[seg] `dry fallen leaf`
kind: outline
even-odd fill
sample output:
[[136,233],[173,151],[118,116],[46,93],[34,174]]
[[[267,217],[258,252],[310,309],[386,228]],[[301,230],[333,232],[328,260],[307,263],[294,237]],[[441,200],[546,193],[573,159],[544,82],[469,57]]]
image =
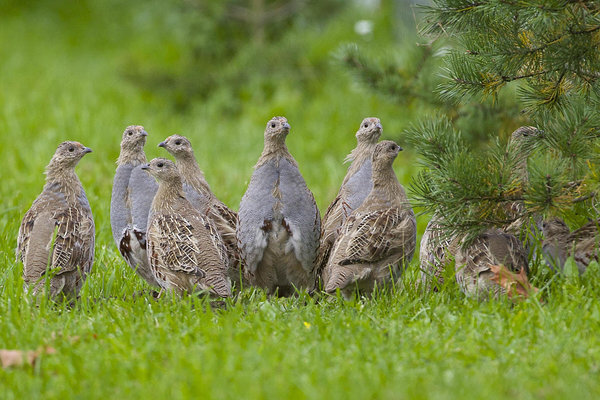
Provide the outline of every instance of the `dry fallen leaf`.
[[496,265],[488,264],[493,274],[492,281],[498,284],[505,289],[509,298],[518,299],[522,299],[527,298],[531,295],[537,293],[538,289],[531,285],[526,274],[525,268],[522,268],[518,274],[516,274],[510,271],[503,265]]
[[25,365],[29,365],[33,366],[41,354],[55,354],[57,350],[52,347],[47,346],[34,351],[30,350],[29,351],[17,350],[0,349],[0,363],[2,368],[17,367]]

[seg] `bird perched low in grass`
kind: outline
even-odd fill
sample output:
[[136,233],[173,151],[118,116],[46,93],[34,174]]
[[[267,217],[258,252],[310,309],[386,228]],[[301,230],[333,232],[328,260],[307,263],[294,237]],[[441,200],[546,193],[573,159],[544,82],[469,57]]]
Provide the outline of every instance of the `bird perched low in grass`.
[[352,212],[342,227],[341,232],[333,247],[331,256],[323,272],[324,289],[328,293],[334,293],[338,288],[346,299],[351,298],[357,289],[362,293],[369,295],[375,287],[397,279],[404,268],[412,259],[416,244],[416,219],[405,192],[394,172],[392,165],[401,149],[394,141],[382,141],[376,145],[372,155],[372,166],[373,188],[360,206]]
[[514,273],[521,273],[525,278],[528,271],[528,254],[521,241],[514,236],[499,229],[491,229],[479,235],[470,244],[458,246],[455,259],[456,278],[460,288],[467,297],[483,300],[491,298],[497,298],[501,295],[506,293],[507,288],[496,282],[497,274],[494,269],[495,266],[501,266]]
[[546,262],[551,268],[562,271],[568,257],[573,256],[579,272],[583,274],[592,260],[598,261],[600,254],[600,232],[599,230],[600,220],[591,221],[571,233],[569,228],[564,221],[558,218],[550,218],[542,222],[542,232],[543,238],[542,249]]
[[95,227],[91,209],[84,190],[78,177],[75,172],[75,167],[81,158],[92,151],[78,142],[67,141],[60,144],[46,169],[46,181],[43,191],[36,199],[22,220],[17,239],[17,259],[21,260],[24,266],[23,275],[26,286],[35,294],[42,292],[47,285],[51,298],[61,294],[69,298],[76,298],[87,275],[91,270],[94,258]]
[[158,187],[154,179],[140,169],[147,163],[144,147],[146,142],[147,133],[142,126],[128,126],[122,135],[121,148],[113,183],[110,212],[110,219],[113,237],[119,251],[129,266],[133,269],[148,283],[153,286],[158,286],[149,266],[146,248],[146,227],[151,203]]
[[438,291],[440,287],[444,284],[444,273],[446,266],[451,264],[459,244],[455,237],[445,237],[444,230],[441,224],[439,215],[434,214],[426,227],[421,239],[420,246],[420,282],[425,290]]
[[[443,226],[444,219],[442,215],[436,212],[428,224],[421,240],[420,249],[420,264],[421,274],[420,281],[425,289],[436,291],[443,283],[444,269],[454,261],[456,253],[462,245],[462,235],[448,236]],[[541,132],[537,128],[530,126],[524,126],[515,130],[511,135],[508,145],[510,150],[515,152],[515,174],[522,183],[526,184],[528,180],[527,165],[528,158],[535,146]],[[501,231],[523,239],[525,249],[529,248],[531,226],[523,201],[511,201],[500,206],[505,208],[505,213],[510,223],[502,227]],[[485,261],[478,267],[484,271],[490,270]],[[488,254],[487,259],[494,259],[494,254]],[[483,243],[488,239],[480,238]],[[494,286],[493,281],[489,284]]]
[[141,167],[158,181],[159,187],[152,203],[148,221],[147,239],[149,264],[154,275],[161,288],[181,294],[186,292],[191,293],[199,290],[206,291],[217,297],[227,297],[231,295],[231,284],[227,274],[229,261],[224,243],[213,222],[205,215],[200,212],[187,200],[183,191],[182,178],[174,163],[164,158],[157,158]]
[[320,227],[320,215],[313,196],[298,169],[298,165],[286,147],[285,140],[291,128],[285,117],[274,117],[267,124],[264,135],[264,149],[257,163],[246,192],[241,201],[239,209],[239,221],[237,233],[240,248],[249,276],[250,284],[266,289],[269,294],[277,292],[281,297],[293,294],[295,288],[313,289],[315,280],[314,263],[319,245]]
[[230,265],[228,273],[230,278],[239,290],[243,273],[241,263],[241,258],[237,242],[236,230],[238,218],[237,214],[228,207],[214,195],[204,175],[197,162],[190,142],[186,137],[178,135],[171,135],[157,146],[165,148],[175,159],[176,166],[182,177],[186,196],[195,207],[212,219],[227,248]]
[[334,243],[340,233],[340,229],[350,213],[360,206],[373,187],[372,172],[372,156],[374,148],[382,133],[382,126],[379,118],[365,118],[356,133],[357,145],[347,157],[345,161],[351,163],[336,197],[328,208],[322,221],[319,251],[316,263],[317,275],[320,275],[327,263]]

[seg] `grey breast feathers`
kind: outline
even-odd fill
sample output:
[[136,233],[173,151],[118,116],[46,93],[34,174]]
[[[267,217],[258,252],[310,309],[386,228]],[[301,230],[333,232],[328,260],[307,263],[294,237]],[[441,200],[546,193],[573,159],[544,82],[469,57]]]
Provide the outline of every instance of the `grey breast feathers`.
[[274,160],[270,160],[259,167],[254,171],[247,189],[241,201],[238,214],[239,222],[237,228],[237,238],[242,256],[250,272],[255,272],[258,264],[262,258],[265,249],[267,245],[268,226],[273,218],[273,212],[276,202],[274,191],[276,183],[279,177]]
[[312,272],[319,245],[320,231],[320,214],[313,195],[311,191],[307,187],[306,183],[296,165],[285,159],[280,159],[280,190],[283,208],[282,213],[286,224],[292,236],[291,241],[293,245],[296,257],[301,263],[305,271]]
[[135,168],[131,165],[122,165],[117,168],[113,182],[110,211],[110,219],[112,232],[115,243],[119,246],[124,230],[132,222],[131,209],[131,205],[129,202],[129,182],[131,175],[131,171]]

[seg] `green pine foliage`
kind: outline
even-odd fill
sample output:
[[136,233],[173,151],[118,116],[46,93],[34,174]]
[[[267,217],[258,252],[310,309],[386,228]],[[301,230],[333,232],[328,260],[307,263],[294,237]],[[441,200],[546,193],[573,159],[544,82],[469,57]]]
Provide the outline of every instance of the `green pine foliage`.
[[[488,1],[438,0],[426,8],[421,31],[434,39],[452,41],[455,45],[444,58],[443,79],[437,90],[440,99],[457,105],[474,100],[487,101],[496,99],[504,90],[514,94],[525,124],[536,126],[540,132],[525,148],[504,143],[498,139],[502,130],[500,126],[485,133],[491,140],[489,146],[483,149],[469,149],[461,144],[461,150],[433,163],[434,151],[426,142],[450,135],[466,137],[444,123],[416,127],[408,131],[425,167],[416,179],[413,188],[418,201],[429,211],[442,213],[452,233],[465,232],[472,236],[487,228],[504,226],[517,218],[551,214],[559,215],[577,225],[589,218],[597,218],[598,167],[600,123],[598,111],[600,88],[600,53],[597,48],[600,41],[600,1]],[[520,178],[516,166],[521,154],[531,154],[527,179]],[[508,213],[508,205],[515,201],[523,202],[526,208],[518,214]]]

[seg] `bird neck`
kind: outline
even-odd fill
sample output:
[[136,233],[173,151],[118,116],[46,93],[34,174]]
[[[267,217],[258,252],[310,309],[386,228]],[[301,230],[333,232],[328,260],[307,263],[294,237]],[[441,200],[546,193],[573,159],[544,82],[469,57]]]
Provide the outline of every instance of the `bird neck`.
[[196,190],[209,197],[212,192],[208,183],[193,154],[176,157],[176,165],[179,172],[186,182]]
[[138,165],[147,163],[147,159],[145,154],[143,150],[143,146],[137,146],[133,148],[126,147],[122,147],[117,161],[117,165],[129,164]]
[[345,184],[349,178],[355,174],[362,168],[365,163],[370,162],[374,148],[377,143],[362,142],[358,142],[357,146],[351,152],[345,159],[344,162],[351,162],[351,165],[349,167],[345,178],[343,184]]
[[350,162],[361,164],[366,160],[370,159],[372,155],[376,143],[368,141],[362,141],[358,140],[357,145],[346,158],[345,162],[351,161]]
[[81,183],[74,169],[74,166],[67,166],[55,165],[51,162],[46,171],[46,182],[44,188],[54,191],[58,191],[66,195],[69,199],[74,200],[78,196],[82,189]]
[[154,211],[163,210],[167,208],[172,208],[172,206],[177,200],[181,198],[185,198],[182,182],[180,178],[175,178],[168,181],[158,181],[158,189],[156,194],[152,203],[152,208]]
[[285,158],[294,164],[296,164],[287,147],[285,143],[285,137],[268,137],[270,138],[265,138],[263,151],[255,167],[256,168],[262,165],[266,162],[272,159],[278,159]]
[[376,192],[383,193],[391,199],[397,199],[401,201],[407,201],[408,199],[405,190],[399,182],[392,167],[392,162],[378,163],[373,163],[373,191]]

